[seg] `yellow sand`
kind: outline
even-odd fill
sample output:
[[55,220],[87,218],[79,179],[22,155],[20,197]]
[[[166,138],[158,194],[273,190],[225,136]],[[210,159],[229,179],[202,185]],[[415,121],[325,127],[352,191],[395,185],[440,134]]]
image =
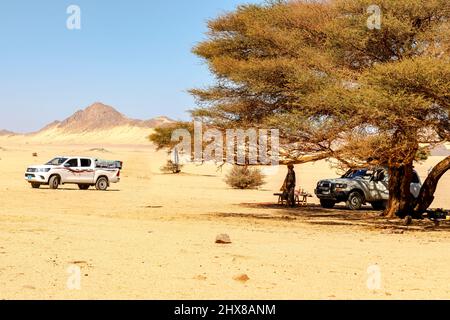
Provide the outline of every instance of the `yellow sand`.
[[[47,138],[40,141],[21,138],[0,138],[0,189],[0,299],[133,299],[393,299],[450,298],[450,257],[449,253],[450,235],[445,225],[435,231],[426,222],[414,224],[412,229],[400,231],[400,222],[392,222],[396,228],[377,228],[376,211],[356,213],[355,219],[346,219],[347,212],[341,208],[315,212],[302,209],[287,210],[273,206],[254,205],[274,202],[273,192],[277,191],[285,175],[284,167],[275,175],[268,177],[269,182],[260,190],[244,191],[229,189],[223,181],[226,169],[219,173],[214,166],[186,166],[182,175],[163,175],[158,170],[167,158],[163,152],[156,153],[145,141],[144,135],[139,136],[132,145],[129,137],[111,139],[116,145],[94,144],[94,133],[88,137],[71,137],[72,145]],[[121,183],[112,186],[108,193],[94,190],[79,191],[76,186],[67,185],[56,191],[44,187],[35,191],[23,180],[26,165],[43,163],[58,154],[87,155],[123,160],[125,164]],[[312,193],[318,179],[336,176],[335,170],[324,161],[295,168],[301,185]],[[449,193],[450,177],[448,173],[440,182],[434,207],[450,207]],[[376,264],[380,267],[382,284],[380,291],[367,288],[368,267]],[[70,275],[67,270],[72,264],[81,267],[81,290],[68,290],[67,282]],[[228,233],[233,243],[229,245],[214,244],[216,234]],[[432,158],[424,164],[416,166],[423,178],[428,168],[440,159]],[[232,279],[244,273],[250,278],[245,282]],[[91,152],[92,148],[105,148],[106,152]],[[369,218],[366,227],[364,218],[359,222],[359,215]],[[37,158],[32,157],[33,152],[39,153]]]

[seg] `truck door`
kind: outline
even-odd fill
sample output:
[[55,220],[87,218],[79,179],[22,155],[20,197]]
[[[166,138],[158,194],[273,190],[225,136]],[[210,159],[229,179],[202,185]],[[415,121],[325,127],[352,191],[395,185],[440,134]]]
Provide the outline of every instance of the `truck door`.
[[71,158],[65,163],[64,164],[64,169],[62,177],[62,182],[64,183],[68,183],[75,182],[77,178],[77,172],[79,164],[79,162],[77,158]]
[[86,183],[92,184],[94,181],[94,170],[92,160],[87,158],[80,158],[80,166],[78,169],[78,181],[81,183]]

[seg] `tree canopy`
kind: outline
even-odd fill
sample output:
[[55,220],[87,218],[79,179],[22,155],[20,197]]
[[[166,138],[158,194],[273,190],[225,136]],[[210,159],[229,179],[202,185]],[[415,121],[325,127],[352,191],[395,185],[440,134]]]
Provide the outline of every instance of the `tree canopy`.
[[412,201],[409,191],[413,162],[421,148],[450,140],[450,116],[449,13],[447,0],[380,0],[377,4],[381,15],[379,28],[371,28],[369,24],[373,14],[369,9],[373,4],[373,0],[331,0],[318,2],[304,1],[271,1],[261,5],[244,5],[209,22],[207,39],[194,47],[193,52],[203,59],[216,79],[216,83],[210,87],[191,90],[199,105],[192,113],[193,117],[200,117],[210,126],[224,130],[228,128],[269,127],[279,128],[281,132],[282,156],[292,162],[302,162],[305,156],[334,157],[347,166],[356,166],[369,163],[389,167],[391,178],[390,187],[391,199],[389,215],[410,209]]

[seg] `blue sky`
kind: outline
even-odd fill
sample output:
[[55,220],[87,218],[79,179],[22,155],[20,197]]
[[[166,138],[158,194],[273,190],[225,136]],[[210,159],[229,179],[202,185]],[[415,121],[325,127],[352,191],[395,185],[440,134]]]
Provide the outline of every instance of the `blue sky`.
[[[193,98],[186,92],[189,88],[205,86],[214,81],[204,63],[191,53],[191,48],[205,37],[206,21],[234,8],[239,4],[262,1],[254,0],[146,0],[115,1],[101,0],[53,0],[31,1],[16,0],[0,2],[0,128],[20,132],[36,131],[53,120],[62,120],[76,111],[98,101],[111,105],[129,117],[143,119],[164,115],[177,119],[187,119],[187,110],[195,106]],[[79,5],[81,12],[81,30],[69,30],[66,26],[68,5]]]

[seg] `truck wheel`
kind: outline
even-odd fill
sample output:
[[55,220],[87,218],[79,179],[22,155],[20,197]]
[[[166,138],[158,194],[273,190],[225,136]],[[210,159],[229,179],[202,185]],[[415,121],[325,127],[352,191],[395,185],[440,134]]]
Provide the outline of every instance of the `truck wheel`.
[[50,189],[58,189],[60,182],[60,178],[57,176],[52,176],[49,181],[49,185]]
[[321,198],[320,203],[323,208],[328,208],[330,209],[334,207],[335,205],[335,201],[331,200],[322,199]]
[[41,184],[39,183],[31,183],[31,185],[33,189],[37,189],[40,188]]
[[382,210],[386,209],[386,202],[384,201],[378,201],[376,202],[372,202],[371,205],[373,209],[378,210]]
[[103,177],[102,177],[98,179],[96,185],[96,189],[99,190],[103,191],[107,190],[108,186],[108,182],[107,178]]
[[363,201],[363,197],[358,191],[354,191],[350,193],[350,194],[347,201],[347,207],[351,210],[359,210],[362,206],[364,199]]
[[88,190],[90,186],[85,184],[78,184],[79,189],[82,190]]

